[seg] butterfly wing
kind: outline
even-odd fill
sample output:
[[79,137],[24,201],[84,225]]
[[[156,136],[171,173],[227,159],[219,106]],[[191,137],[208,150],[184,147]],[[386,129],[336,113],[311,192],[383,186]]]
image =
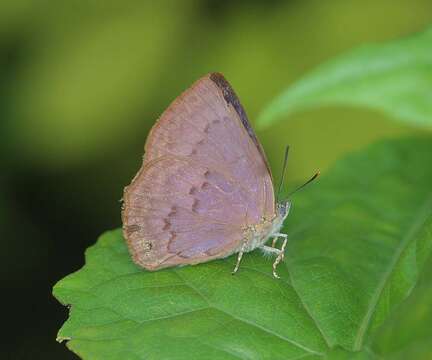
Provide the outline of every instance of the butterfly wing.
[[259,223],[263,217],[270,219],[274,217],[275,211],[274,197],[270,171],[262,149],[237,98],[226,80],[219,74],[211,74],[198,81],[170,105],[152,129],[146,142],[143,166],[129,187],[125,188],[123,217],[124,233],[135,262],[149,269],[158,269],[163,267],[201,262],[230,255],[242,245],[245,226]]

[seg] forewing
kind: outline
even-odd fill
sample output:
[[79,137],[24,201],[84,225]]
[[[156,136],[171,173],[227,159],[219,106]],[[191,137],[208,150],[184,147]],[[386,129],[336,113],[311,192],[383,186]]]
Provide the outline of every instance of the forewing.
[[144,164],[159,157],[168,155],[183,156],[193,159],[209,168],[215,168],[227,173],[250,192],[248,211],[248,223],[253,224],[259,222],[262,217],[271,218],[275,211],[274,194],[270,170],[261,147],[248,121],[245,113],[235,93],[221,74],[213,73],[200,79],[174,101],[162,115],[149,134],[145,148]]

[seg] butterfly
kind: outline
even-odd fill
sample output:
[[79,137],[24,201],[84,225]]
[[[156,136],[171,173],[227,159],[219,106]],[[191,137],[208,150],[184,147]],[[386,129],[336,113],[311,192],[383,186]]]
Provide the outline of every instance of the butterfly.
[[[276,202],[270,168],[264,152],[234,91],[221,73],[210,73],[199,80],[172,102],[152,128],[146,141],[142,167],[124,191],[122,213],[123,231],[133,262],[151,271],[169,267],[201,263],[216,259],[224,258],[237,253],[237,261],[233,273],[238,271],[243,254],[258,248],[269,254],[274,254],[273,275],[278,279],[277,266],[283,259],[288,236],[280,231],[290,209],[290,200]],[[278,239],[282,239],[281,248],[276,247]],[[265,245],[269,238],[273,240],[271,246]],[[288,153],[286,150],[284,170]]]

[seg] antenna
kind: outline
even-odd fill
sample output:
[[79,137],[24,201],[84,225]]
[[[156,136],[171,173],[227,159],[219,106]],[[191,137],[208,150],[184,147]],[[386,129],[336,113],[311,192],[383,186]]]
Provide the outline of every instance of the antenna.
[[320,171],[317,171],[311,178],[302,185],[295,189],[295,190],[288,194],[287,198],[291,197],[291,196],[297,192],[302,189],[313,181],[320,175]]
[[286,172],[288,157],[289,149],[289,145],[287,145],[285,151],[284,160],[283,165],[282,174],[278,188],[277,194],[276,198],[279,200],[282,189]]

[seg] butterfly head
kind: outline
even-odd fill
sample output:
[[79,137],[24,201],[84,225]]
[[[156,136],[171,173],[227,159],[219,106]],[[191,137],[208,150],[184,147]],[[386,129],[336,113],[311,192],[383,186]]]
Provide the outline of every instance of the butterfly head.
[[[277,203],[277,213],[278,217],[284,221],[286,218],[289,212],[291,205],[290,197],[298,191],[302,189],[307,185],[317,178],[319,176],[320,172],[319,171],[313,175],[309,180],[290,193],[285,200],[279,200]],[[280,192],[279,190],[278,194],[278,196]]]
[[285,201],[277,203],[277,213],[280,218],[284,221],[288,215],[291,206],[291,202],[288,200]]

